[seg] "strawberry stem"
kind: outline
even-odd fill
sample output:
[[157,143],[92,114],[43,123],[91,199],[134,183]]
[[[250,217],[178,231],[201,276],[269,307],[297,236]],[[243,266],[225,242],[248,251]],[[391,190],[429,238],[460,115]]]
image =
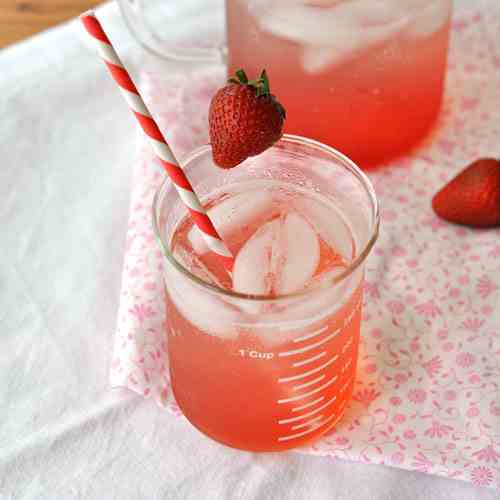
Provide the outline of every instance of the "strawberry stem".
[[256,95],[259,96],[270,95],[270,88],[269,81],[265,68],[261,73],[260,78],[252,80],[248,80],[248,77],[243,69],[239,69],[235,72],[235,76],[230,77],[228,80],[229,83],[239,84],[244,85],[248,85],[256,90]]
[[228,82],[240,85],[246,85],[254,89],[257,97],[270,95],[278,109],[284,120],[286,117],[286,113],[283,107],[270,92],[270,86],[269,79],[267,73],[265,69],[263,69],[258,79],[248,80],[247,75],[243,69],[239,69],[235,72],[235,76],[228,79]]
[[248,82],[248,78],[244,70],[243,69],[239,69],[235,73],[241,83],[247,84]]
[[263,69],[263,70],[260,77],[259,82],[261,82],[264,90],[264,94],[270,94],[270,89],[269,80],[265,69]]
[[229,84],[230,83],[241,84],[247,84],[249,83],[248,78],[244,70],[243,69],[239,69],[235,72],[235,76],[232,77],[228,79]]

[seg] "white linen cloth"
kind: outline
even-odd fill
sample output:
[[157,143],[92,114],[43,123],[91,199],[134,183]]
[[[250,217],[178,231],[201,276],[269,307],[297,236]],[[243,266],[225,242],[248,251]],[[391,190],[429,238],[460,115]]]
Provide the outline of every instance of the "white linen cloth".
[[[325,499],[490,499],[499,498],[498,493],[465,483],[387,468],[295,454],[250,454],[227,449],[205,438],[182,419],[174,418],[152,402],[120,390],[110,391],[107,376],[118,305],[136,132],[133,119],[100,63],[76,34],[79,29],[72,22],[0,52],[0,158],[0,388],[0,499],[47,499]],[[113,4],[100,13],[112,38],[120,43],[122,56],[133,66],[140,58]]]

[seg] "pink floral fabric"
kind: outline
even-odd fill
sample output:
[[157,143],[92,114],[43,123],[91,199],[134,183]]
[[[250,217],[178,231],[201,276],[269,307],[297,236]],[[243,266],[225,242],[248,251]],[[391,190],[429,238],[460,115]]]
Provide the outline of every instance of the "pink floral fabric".
[[[500,8],[494,0],[461,3],[454,16],[444,109],[436,129],[414,153],[370,174],[381,203],[381,237],[368,261],[361,350],[353,399],[343,421],[321,440],[299,451],[409,469],[470,481],[477,486],[500,487],[500,229],[478,230],[451,225],[435,217],[429,202],[435,192],[469,162],[481,156],[500,156],[500,45],[495,44],[500,28]],[[154,192],[164,177],[146,145],[142,143],[134,174],[119,315],[110,375],[112,386],[124,386],[169,408],[176,416],[180,414],[170,391],[164,331],[163,285],[160,273],[161,257],[151,229],[150,208]],[[169,76],[168,86],[158,75],[143,74],[141,87],[179,156],[207,141],[206,114],[208,100],[222,80],[224,71],[211,69],[197,79]]]

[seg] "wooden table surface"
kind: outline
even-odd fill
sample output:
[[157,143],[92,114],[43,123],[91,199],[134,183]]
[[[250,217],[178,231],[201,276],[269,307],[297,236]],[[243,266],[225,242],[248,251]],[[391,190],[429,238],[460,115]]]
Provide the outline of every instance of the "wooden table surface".
[[76,16],[82,12],[100,3],[98,0],[0,0],[0,48],[13,43]]

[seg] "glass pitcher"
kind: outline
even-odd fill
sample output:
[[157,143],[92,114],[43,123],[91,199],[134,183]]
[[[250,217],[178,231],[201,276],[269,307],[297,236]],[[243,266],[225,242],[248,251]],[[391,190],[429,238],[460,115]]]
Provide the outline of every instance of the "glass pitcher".
[[241,66],[253,79],[264,67],[269,74],[272,92],[277,95],[287,111],[286,132],[310,137],[335,147],[365,167],[406,152],[426,134],[437,118],[442,99],[447,56],[452,0],[225,0],[185,0],[178,2],[171,0],[120,0],[123,14],[131,30],[144,47],[161,57],[183,60],[225,62],[230,75]]

